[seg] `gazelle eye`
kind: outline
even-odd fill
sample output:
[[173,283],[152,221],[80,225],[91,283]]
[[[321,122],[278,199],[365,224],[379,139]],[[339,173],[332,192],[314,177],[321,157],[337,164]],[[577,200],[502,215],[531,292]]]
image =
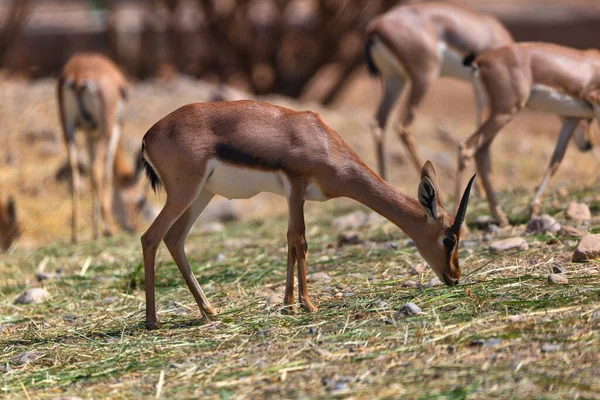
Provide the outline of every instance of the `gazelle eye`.
[[447,251],[449,252],[454,249],[455,244],[455,240],[454,239],[450,237],[447,237],[443,239],[443,243]]

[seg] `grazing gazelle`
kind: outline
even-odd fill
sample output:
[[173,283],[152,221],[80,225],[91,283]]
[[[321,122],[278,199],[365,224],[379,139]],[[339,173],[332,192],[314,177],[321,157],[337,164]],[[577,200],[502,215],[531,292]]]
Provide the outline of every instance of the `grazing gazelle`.
[[[79,222],[79,175],[75,137],[75,132],[78,127],[85,131],[91,167],[91,181],[93,200],[93,216],[92,227],[94,239],[98,236],[97,210],[99,203],[103,234],[110,235],[114,232],[114,226],[112,204],[114,175],[117,175],[117,184],[130,189],[137,175],[133,175],[130,179],[119,179],[119,170],[114,169],[116,155],[119,151],[121,130],[123,125],[125,104],[127,97],[127,84],[123,75],[114,63],[102,55],[91,53],[82,53],[72,56],[64,66],[58,85],[59,111],[67,149],[72,181],[72,241],[76,242],[78,238]],[[118,185],[117,191],[123,189]]]
[[[536,110],[552,113],[563,118],[562,128],[548,168],[530,206],[531,215],[535,216],[539,211],[541,196],[549,180],[556,171],[564,155],[568,143],[578,123],[583,120],[589,123],[595,118],[600,121],[600,51],[594,50],[583,51],[547,43],[518,43],[487,52],[476,57],[467,57],[464,63],[472,65],[474,75],[486,90],[490,103],[490,115],[480,128],[459,147],[456,192],[459,196],[463,172],[474,155],[486,193],[491,213],[501,225],[507,225],[508,221],[496,199],[491,183],[488,170],[490,146],[497,133],[525,107]],[[584,150],[591,146],[582,143],[578,142],[579,149]]]
[[261,192],[272,192],[286,197],[289,205],[287,274],[284,302],[287,306],[293,305],[294,264],[298,266],[299,303],[308,311],[318,311],[309,298],[306,277],[307,246],[303,208],[305,200],[323,201],[338,197],[348,197],[359,201],[390,220],[412,238],[419,252],[446,285],[454,286],[459,282],[458,246],[460,231],[465,216],[471,183],[466,187],[455,219],[445,211],[439,200],[440,190],[436,173],[431,163],[427,162],[422,169],[417,200],[396,190],[368,168],[342,139],[319,115],[309,111],[299,112],[261,102],[249,101],[192,104],[182,107],[157,122],[145,135],[142,144],[142,154],[147,174],[155,190],[161,182],[167,191],[166,205],[141,239],[143,249],[146,296],[146,324],[149,329],[158,327],[155,309],[154,270],[157,247],[163,239],[180,270],[201,311],[212,315],[214,311],[192,273],[184,251],[184,241],[193,223],[215,194],[230,198],[249,198]]
[[[513,42],[511,35],[496,18],[455,4],[443,2],[428,2],[398,6],[372,20],[367,27],[368,41],[366,47],[367,64],[372,75],[381,75],[384,91],[372,127],[377,153],[379,173],[386,180],[385,143],[385,128],[391,110],[406,84],[410,81],[410,89],[407,100],[400,110],[396,127],[398,135],[408,151],[415,168],[419,170],[422,164],[409,128],[426,93],[438,77],[445,76],[472,82],[473,78],[469,69],[463,66],[462,61],[465,56],[471,53],[478,54]],[[474,85],[477,110],[476,118],[477,126],[481,123],[481,116],[485,98],[480,88]]]
[[20,231],[17,219],[15,203],[11,196],[4,201],[0,198],[0,251],[7,251],[15,240],[19,237]]

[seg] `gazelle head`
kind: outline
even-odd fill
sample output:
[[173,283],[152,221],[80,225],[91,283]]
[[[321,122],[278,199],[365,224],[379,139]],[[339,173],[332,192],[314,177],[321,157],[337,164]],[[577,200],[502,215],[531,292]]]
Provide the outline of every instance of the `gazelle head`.
[[19,237],[20,231],[16,215],[16,210],[15,203],[12,197],[9,197],[5,203],[0,198],[0,251],[7,251],[15,240]]
[[140,215],[144,210],[147,204],[147,198],[148,188],[141,176],[142,167],[139,155],[136,167],[134,173],[123,173],[115,177],[115,185],[113,201],[115,215],[120,226],[124,230],[128,232],[135,232],[138,228],[140,219]]
[[437,175],[431,163],[427,161],[421,170],[421,180],[418,191],[418,199],[427,216],[427,226],[418,233],[413,239],[419,252],[437,275],[446,285],[453,286],[459,283],[460,273],[458,258],[458,247],[462,225],[465,218],[471,186],[475,176],[471,178],[463,194],[456,216],[452,217],[442,206],[439,198],[441,194]]

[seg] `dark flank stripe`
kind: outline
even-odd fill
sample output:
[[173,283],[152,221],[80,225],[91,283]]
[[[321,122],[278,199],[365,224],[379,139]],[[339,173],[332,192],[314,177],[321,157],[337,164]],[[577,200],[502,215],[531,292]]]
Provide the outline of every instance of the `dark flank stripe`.
[[231,146],[224,144],[217,144],[215,148],[216,154],[219,159],[225,162],[237,165],[252,167],[265,170],[283,170],[283,168],[280,160],[271,160],[249,154]]

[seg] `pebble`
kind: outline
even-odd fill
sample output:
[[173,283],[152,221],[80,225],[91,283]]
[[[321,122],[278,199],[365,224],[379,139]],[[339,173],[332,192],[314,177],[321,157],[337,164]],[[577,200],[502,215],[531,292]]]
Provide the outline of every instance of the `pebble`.
[[15,299],[14,304],[37,304],[42,303],[48,299],[50,295],[44,288],[31,288],[24,291]]
[[345,292],[344,294],[343,292],[343,297],[351,297],[355,295],[355,293],[351,292]]
[[521,237],[513,237],[493,242],[489,245],[489,250],[493,252],[501,251],[505,251],[514,249],[525,250],[529,248],[527,242]]
[[568,283],[568,279],[565,275],[561,274],[554,273],[548,275],[548,281],[555,284],[566,284]]
[[485,233],[482,237],[482,241],[484,242],[488,242],[492,240],[492,238],[493,238],[491,234],[487,233]]
[[109,296],[102,299],[102,300],[104,304],[112,304],[118,301],[119,299],[119,297],[117,296]]
[[438,278],[434,277],[427,283],[427,287],[431,287],[436,286],[441,284],[441,283]]
[[501,339],[499,338],[491,338],[487,339],[478,339],[472,340],[469,344],[470,347],[493,347],[497,346],[501,343]]
[[422,310],[415,304],[410,302],[401,306],[398,311],[394,314],[394,318],[397,319],[404,317],[417,315],[422,313]]
[[340,230],[355,229],[359,228],[364,225],[368,222],[368,216],[361,211],[356,211],[336,218],[332,221],[332,225],[335,229]]
[[560,350],[561,346],[560,344],[554,344],[546,343],[542,345],[541,350],[541,351],[545,353],[554,352]]
[[566,210],[565,214],[567,219],[574,220],[578,222],[587,222],[591,220],[591,213],[589,208],[586,204],[582,203],[570,202]]
[[554,274],[560,274],[564,273],[564,269],[559,265],[558,264],[554,264],[552,268]]
[[358,232],[352,231],[342,232],[338,237],[338,247],[341,247],[347,245],[356,245],[362,243],[362,241]]
[[314,272],[316,273],[312,273],[307,276],[307,281],[310,282],[329,282],[333,279],[325,272]]
[[378,308],[382,308],[380,309],[387,308],[388,304],[386,301],[380,301],[376,303],[375,307]]
[[419,285],[418,284],[416,281],[412,280],[408,280],[401,283],[401,285],[402,287],[415,288]]
[[379,245],[379,249],[383,251],[393,250],[397,250],[399,247],[399,245],[395,242],[386,242]]
[[561,226],[559,222],[554,218],[549,215],[545,214],[538,217],[535,217],[530,220],[527,225],[527,232],[532,233],[542,233],[547,232],[556,233],[561,230]]
[[26,364],[34,361],[39,357],[37,353],[31,352],[24,352],[16,355],[11,358],[11,361],[15,364]]
[[411,268],[411,274],[413,275],[417,275],[422,274],[426,267],[426,264],[422,263],[420,263],[415,265]]
[[571,226],[567,226],[563,225],[558,233],[563,236],[567,236],[582,237],[588,234],[589,233],[585,231]]
[[485,231],[492,234],[497,234],[501,231],[499,226],[495,224],[491,224],[486,227]]
[[224,254],[222,253],[218,253],[216,257],[215,258],[215,262],[221,262],[225,261],[226,258]]
[[283,304],[283,295],[279,294],[274,294],[269,296],[265,299],[267,308],[274,307],[274,306]]
[[488,226],[495,223],[495,219],[489,215],[481,215],[476,217],[474,222],[477,229],[481,230],[485,230]]
[[600,258],[600,234],[589,234],[582,237],[572,257],[572,262],[584,262],[595,259]]
[[463,248],[469,248],[474,247],[479,243],[475,240],[462,240],[461,242],[460,240],[459,246]]

